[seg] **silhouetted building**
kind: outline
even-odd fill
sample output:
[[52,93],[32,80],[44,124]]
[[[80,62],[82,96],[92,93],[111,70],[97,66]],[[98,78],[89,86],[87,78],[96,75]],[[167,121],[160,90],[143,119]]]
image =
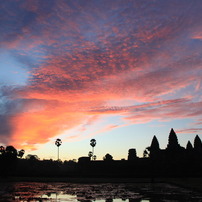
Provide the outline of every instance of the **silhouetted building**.
[[132,148],[134,149],[129,149],[128,154],[128,160],[131,161],[138,159],[137,158],[137,156],[136,149]]
[[190,141],[189,140],[186,146],[186,150],[189,151],[193,151],[193,147]]
[[172,129],[174,128],[172,128],[169,135],[168,141],[167,150],[174,151],[181,149],[180,148],[180,146],[178,142],[177,136],[174,130]]
[[202,151],[202,144],[201,140],[197,134],[194,140],[194,150],[197,152],[201,153]]
[[155,135],[152,140],[150,148],[149,146],[148,149],[150,152],[150,157],[153,158],[158,158],[160,155],[160,150],[159,143],[156,137]]
[[78,163],[83,164],[85,164],[90,162],[90,157],[81,157],[78,159]]

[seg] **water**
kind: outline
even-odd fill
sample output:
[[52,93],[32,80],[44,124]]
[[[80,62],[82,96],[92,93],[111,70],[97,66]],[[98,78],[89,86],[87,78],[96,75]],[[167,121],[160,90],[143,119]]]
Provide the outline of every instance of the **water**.
[[15,183],[0,183],[0,202],[10,202],[14,201],[21,202],[41,202],[46,201],[57,202],[68,201],[75,202],[82,201],[89,202],[93,201],[100,202],[119,202],[123,201],[128,202],[166,202],[170,201],[175,202],[180,201],[197,201],[202,202],[202,195],[198,193],[185,189],[176,186],[163,183],[124,183],[120,184],[116,183],[89,184],[63,183],[44,183],[22,182]]

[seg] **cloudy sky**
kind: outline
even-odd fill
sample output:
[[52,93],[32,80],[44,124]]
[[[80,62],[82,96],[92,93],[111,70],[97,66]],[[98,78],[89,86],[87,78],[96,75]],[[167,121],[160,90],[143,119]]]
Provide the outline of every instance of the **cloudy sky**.
[[61,138],[64,144],[60,147],[62,159],[76,159],[81,156],[86,156],[91,149],[89,143],[91,138],[95,138],[97,142],[95,153],[100,160],[108,152],[116,159],[127,158],[128,149],[136,147],[138,155],[142,156],[144,148],[150,145],[152,137],[156,135],[162,148],[166,148],[168,135],[171,128],[175,129],[180,144],[184,147],[189,139],[192,143],[196,133],[202,138],[202,16],[202,0],[176,0],[163,1],[159,0],[84,0],[8,0],[0,2],[0,145],[12,145],[19,149],[25,148],[26,153],[36,154],[41,158],[57,158],[54,142],[56,138]]

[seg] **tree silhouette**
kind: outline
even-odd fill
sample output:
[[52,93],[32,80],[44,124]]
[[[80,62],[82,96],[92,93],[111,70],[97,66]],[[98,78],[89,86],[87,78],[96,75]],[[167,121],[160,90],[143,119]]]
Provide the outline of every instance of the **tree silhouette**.
[[90,160],[93,155],[92,151],[89,151],[88,155],[90,158]]
[[55,144],[58,148],[58,162],[59,160],[59,147],[60,147],[62,143],[61,139],[56,139]]
[[108,162],[109,161],[113,161],[113,159],[112,155],[111,155],[107,153],[103,158],[103,160]]
[[98,158],[97,157],[96,155],[92,155],[94,156],[92,157],[94,161]]
[[95,139],[91,139],[90,142],[91,147],[92,145],[92,157],[94,154],[94,148],[96,145],[96,140]]
[[17,150],[12,146],[7,146],[5,150],[6,154],[6,156],[11,156],[9,157],[16,158],[17,156]]
[[5,151],[5,147],[4,146],[0,146],[0,154],[3,154]]
[[12,173],[16,169],[17,163],[17,150],[12,146],[10,145],[5,148],[5,152],[2,153],[3,167],[2,169],[4,174],[7,175]]
[[28,154],[26,157],[27,160],[35,161],[40,159],[39,158],[37,155]]
[[22,150],[18,151],[18,155],[17,156],[21,158],[22,158],[25,152],[25,150],[24,149],[20,149]]
[[144,150],[143,155],[143,157],[146,158],[150,156],[150,151],[149,153],[150,147],[148,147]]

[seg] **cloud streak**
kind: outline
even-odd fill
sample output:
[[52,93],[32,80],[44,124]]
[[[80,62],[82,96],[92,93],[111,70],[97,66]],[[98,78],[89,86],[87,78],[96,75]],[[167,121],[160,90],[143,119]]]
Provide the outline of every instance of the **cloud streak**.
[[189,133],[202,134],[202,128],[188,128],[190,129],[185,129],[179,130],[176,132],[181,133]]

